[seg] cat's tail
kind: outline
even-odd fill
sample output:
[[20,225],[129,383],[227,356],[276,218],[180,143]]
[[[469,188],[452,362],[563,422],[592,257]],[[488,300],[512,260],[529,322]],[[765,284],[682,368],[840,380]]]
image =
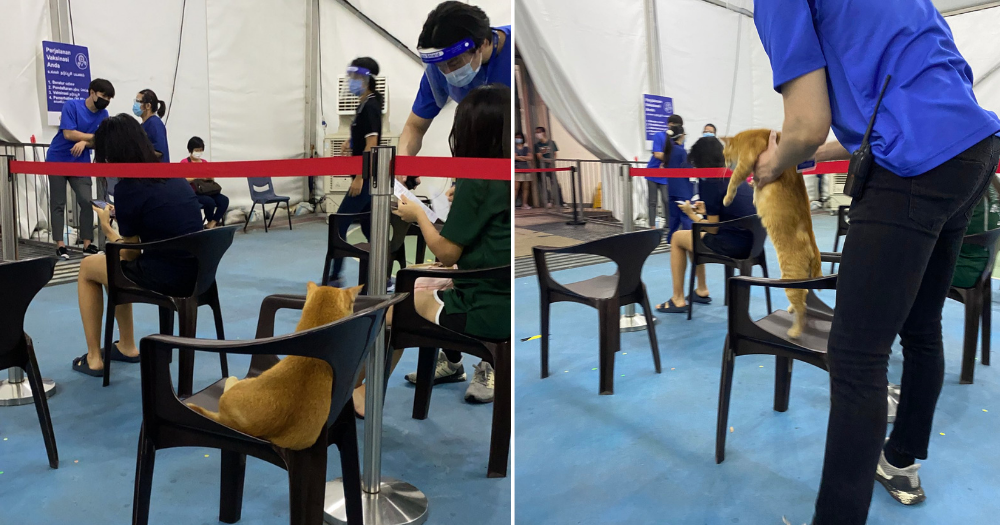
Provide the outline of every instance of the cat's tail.
[[221,423],[220,417],[218,412],[209,411],[203,408],[188,402],[187,406],[194,411],[205,417],[217,422]]

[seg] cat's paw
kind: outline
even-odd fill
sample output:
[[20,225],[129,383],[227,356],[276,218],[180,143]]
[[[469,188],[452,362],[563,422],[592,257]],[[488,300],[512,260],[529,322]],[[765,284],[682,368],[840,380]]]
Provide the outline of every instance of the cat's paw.
[[793,339],[796,339],[800,337],[802,333],[802,328],[797,325],[793,325],[787,332],[788,336]]
[[790,304],[787,309],[788,313],[793,314],[796,312],[794,305],[792,305]]
[[230,390],[239,380],[237,377],[233,376],[229,376],[226,380],[224,387],[224,392]]
[[731,205],[735,197],[735,195],[732,196],[728,194],[724,197],[723,204],[726,208],[727,207]]

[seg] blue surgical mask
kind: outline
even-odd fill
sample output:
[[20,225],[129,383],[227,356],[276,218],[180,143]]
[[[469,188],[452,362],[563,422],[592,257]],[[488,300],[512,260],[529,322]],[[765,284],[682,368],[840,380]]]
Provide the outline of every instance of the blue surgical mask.
[[445,74],[446,79],[449,84],[456,87],[464,87],[471,83],[480,70],[481,64],[475,68],[472,67],[471,62],[454,71]]
[[516,138],[515,141],[516,144],[522,144],[524,142],[523,139],[519,138]]
[[355,96],[359,96],[363,93],[364,89],[364,81],[359,79],[355,79],[351,78],[353,79],[349,79],[348,86],[349,91]]
[[141,117],[143,112],[142,110],[141,103],[135,100],[133,106],[132,110],[135,116],[140,117]]
[[703,133],[703,137],[714,137],[716,136],[715,133],[705,132]]

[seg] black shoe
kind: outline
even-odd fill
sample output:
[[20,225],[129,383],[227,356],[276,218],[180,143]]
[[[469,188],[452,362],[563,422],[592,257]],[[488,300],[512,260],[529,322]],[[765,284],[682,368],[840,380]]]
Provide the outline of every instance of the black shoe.
[[883,485],[893,498],[904,505],[915,505],[925,500],[925,494],[921,486],[917,471],[921,465],[916,463],[904,468],[896,468],[888,462],[883,451],[880,456],[875,475],[876,480]]
[[57,248],[57,256],[64,259],[70,259],[70,256],[66,247],[65,246],[61,246]]
[[95,255],[101,253],[102,253],[95,244],[92,243],[87,247],[82,250],[85,256],[90,255]]

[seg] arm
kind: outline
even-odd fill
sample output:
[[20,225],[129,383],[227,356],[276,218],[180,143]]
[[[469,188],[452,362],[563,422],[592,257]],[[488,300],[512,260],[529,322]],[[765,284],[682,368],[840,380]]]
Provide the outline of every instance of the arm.
[[365,152],[372,151],[370,150],[378,145],[378,134],[371,134],[365,137],[366,143],[364,150]]
[[653,151],[653,156],[658,160],[662,162],[664,159],[664,155],[662,151]]
[[837,141],[832,141],[824,144],[817,149],[815,156],[816,162],[824,162],[840,160],[850,160],[851,154]]
[[70,129],[64,129],[62,130],[64,138],[72,142],[79,142],[84,141],[88,143],[92,147],[94,135],[87,133],[83,133],[79,131]]
[[432,119],[425,119],[418,116],[411,111],[399,139],[399,155],[415,156],[420,150],[422,146],[422,140],[432,123]]
[[[123,237],[110,223],[110,214],[114,209],[114,205],[109,205],[104,209],[93,207],[94,211],[98,218],[99,224],[107,239],[107,242],[114,243],[139,243],[139,236]],[[121,260],[133,260],[141,253],[136,250],[123,250],[121,253]]]
[[818,148],[826,142],[831,124],[831,112],[826,80],[826,71],[823,67],[787,82],[781,86],[785,116],[783,124],[780,144],[775,145],[772,138],[772,144],[759,158],[755,172],[760,185],[766,184],[774,180],[785,170],[812,158]]
[[420,213],[417,223],[425,240],[427,246],[442,264],[447,267],[455,265],[461,256],[463,247],[443,237],[429,220],[424,213]]

